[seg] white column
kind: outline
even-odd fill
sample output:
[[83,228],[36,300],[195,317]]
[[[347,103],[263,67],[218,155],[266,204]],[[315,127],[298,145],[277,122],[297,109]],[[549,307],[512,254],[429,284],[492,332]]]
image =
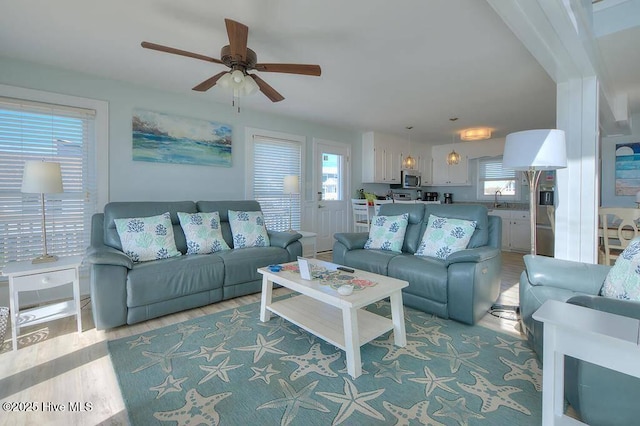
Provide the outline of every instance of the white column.
[[592,263],[597,263],[597,214],[599,195],[599,167],[600,162],[598,122],[598,81],[595,76],[581,78],[573,78],[557,84],[557,127],[565,131],[567,139],[567,168],[557,170],[556,189],[557,201],[555,235],[555,258]]

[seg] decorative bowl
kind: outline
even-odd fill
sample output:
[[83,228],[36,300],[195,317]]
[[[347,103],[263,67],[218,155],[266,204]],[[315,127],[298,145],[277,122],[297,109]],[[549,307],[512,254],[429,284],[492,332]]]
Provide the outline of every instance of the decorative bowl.
[[269,265],[268,267],[271,272],[280,272],[282,270],[282,266],[280,265]]
[[340,295],[347,296],[353,293],[353,286],[351,285],[341,285],[337,290]]

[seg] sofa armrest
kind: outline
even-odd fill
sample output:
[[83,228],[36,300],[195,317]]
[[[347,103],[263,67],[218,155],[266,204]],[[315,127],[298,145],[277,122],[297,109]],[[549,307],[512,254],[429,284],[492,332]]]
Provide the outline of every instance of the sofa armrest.
[[285,248],[289,245],[302,238],[302,235],[298,233],[285,232],[279,231],[275,231],[267,230],[270,242],[270,246],[274,247]]
[[590,264],[541,256],[525,255],[524,260],[528,282],[533,286],[549,286],[586,294],[598,295],[610,268],[609,266]]
[[127,255],[120,251],[111,247],[104,245],[99,246],[91,245],[86,251],[85,259],[89,264],[100,265],[122,266],[132,270],[133,267],[133,261]]
[[487,247],[480,247],[471,249],[467,249],[452,253],[446,258],[445,264],[447,267],[452,264],[468,262],[477,263],[485,261],[501,255],[501,251],[496,248],[485,246]]
[[368,239],[368,233],[338,233],[334,234],[334,239],[335,239],[346,247],[347,250],[363,249]]

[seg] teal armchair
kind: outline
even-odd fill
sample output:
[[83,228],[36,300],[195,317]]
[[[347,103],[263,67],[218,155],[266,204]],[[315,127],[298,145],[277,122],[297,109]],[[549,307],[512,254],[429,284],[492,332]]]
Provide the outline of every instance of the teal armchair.
[[[611,266],[595,265],[540,256],[525,255],[525,270],[520,277],[520,309],[522,330],[541,361],[543,352],[543,324],[531,318],[533,314],[547,299],[557,300],[632,318],[640,319],[640,302],[613,299],[600,296],[600,290]],[[637,400],[640,393],[640,379],[565,356],[565,396],[567,400],[580,416],[583,421],[591,425],[617,425],[636,424],[640,418],[640,405]]]

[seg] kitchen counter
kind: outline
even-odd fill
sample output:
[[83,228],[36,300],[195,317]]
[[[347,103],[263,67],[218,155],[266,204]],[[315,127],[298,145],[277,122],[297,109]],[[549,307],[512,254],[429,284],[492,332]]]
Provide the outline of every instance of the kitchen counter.
[[503,203],[498,207],[494,207],[494,202],[455,202],[454,200],[454,204],[469,204],[478,205],[476,204],[484,205],[490,212],[494,210],[506,210],[525,211],[529,211],[529,203]]

